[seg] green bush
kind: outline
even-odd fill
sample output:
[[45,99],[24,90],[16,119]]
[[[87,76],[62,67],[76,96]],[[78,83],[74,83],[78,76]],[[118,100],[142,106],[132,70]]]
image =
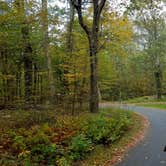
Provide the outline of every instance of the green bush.
[[79,134],[81,135],[78,135],[74,137],[71,139],[70,154],[71,159],[74,160],[82,159],[88,152],[92,151],[93,148],[92,143],[92,142],[86,138],[83,134]]
[[120,117],[119,119],[115,119],[108,117],[104,116],[100,116],[92,119],[90,119],[85,123],[83,127],[83,131],[87,137],[88,138],[92,140],[95,144],[100,144],[98,143],[104,144],[108,144],[117,140],[118,140],[128,127],[130,123],[129,119],[124,116],[125,117]]
[[110,132],[110,130],[109,126],[111,122],[111,121],[104,117],[100,116],[101,117],[96,117],[93,119],[90,118],[84,125],[83,128],[83,130],[87,137],[91,139],[93,141],[91,142],[98,143],[105,143],[106,139]]
[[57,160],[56,162],[57,166],[71,166],[72,164],[71,165],[71,160],[68,158],[62,157],[58,159]]
[[19,136],[15,136],[13,140],[12,148],[17,151],[21,151],[25,150],[26,146],[25,142],[24,141],[24,137],[22,136],[17,135]]
[[39,144],[35,146],[34,145],[31,151],[32,158],[38,162],[44,161],[45,163],[50,164],[55,163],[57,154],[56,151],[57,153],[57,146],[54,144],[47,145],[43,144]]
[[118,121],[118,119],[113,119],[111,124],[110,125],[110,134],[108,138],[107,136],[107,141],[110,142],[114,142],[120,139],[123,134],[127,131],[130,125],[131,124],[129,119],[128,119],[124,116],[125,117],[121,117]]

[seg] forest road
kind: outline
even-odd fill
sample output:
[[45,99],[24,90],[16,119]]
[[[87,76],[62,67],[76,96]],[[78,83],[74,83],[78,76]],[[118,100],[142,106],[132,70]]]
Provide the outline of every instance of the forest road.
[[127,155],[124,158],[121,163],[120,163],[116,166],[166,166],[166,152],[164,152],[164,149],[166,145],[166,110],[164,110],[153,108],[147,108],[135,106],[124,106],[129,109],[141,114],[145,116],[149,119],[150,123],[150,126],[148,131],[144,140],[139,143],[136,147],[129,151]]

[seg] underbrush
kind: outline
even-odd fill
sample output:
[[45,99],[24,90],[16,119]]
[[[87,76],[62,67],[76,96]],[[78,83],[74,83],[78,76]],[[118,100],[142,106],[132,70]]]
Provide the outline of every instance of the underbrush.
[[101,145],[105,146],[114,144],[117,141],[131,128],[132,124],[132,119],[131,112],[119,110],[104,109],[98,114],[94,114],[86,113],[75,117],[71,116],[56,116],[55,112],[51,111],[41,112],[24,111],[6,112],[1,112],[0,122],[2,122],[0,128],[0,165],[11,166],[20,165],[29,166],[33,165],[34,166],[42,165],[51,166],[69,166],[73,163],[83,159],[87,157],[94,150],[96,146]]

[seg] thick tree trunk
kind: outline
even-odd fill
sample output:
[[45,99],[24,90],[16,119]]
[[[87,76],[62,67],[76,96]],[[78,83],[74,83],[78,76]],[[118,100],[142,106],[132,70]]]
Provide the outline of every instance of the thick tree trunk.
[[98,44],[97,33],[94,33],[92,39],[90,41],[90,68],[91,72],[90,77],[90,111],[94,113],[98,112],[99,105],[99,101],[98,86],[98,59],[97,54]]

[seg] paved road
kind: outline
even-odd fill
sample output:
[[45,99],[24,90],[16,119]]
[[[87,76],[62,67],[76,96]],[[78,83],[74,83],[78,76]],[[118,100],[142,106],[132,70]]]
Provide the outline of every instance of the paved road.
[[146,138],[133,149],[128,153],[124,159],[118,166],[166,166],[166,152],[164,152],[164,148],[166,145],[166,111],[161,110],[157,109],[147,108],[133,106],[129,106],[128,108],[135,111],[136,112],[138,112],[144,115],[149,118],[150,123],[150,127],[148,132]]
[[135,111],[140,113],[149,118],[150,124],[149,130],[144,140],[140,143],[126,155],[126,156],[118,166],[166,166],[166,152],[164,152],[164,148],[166,145],[166,111],[152,108],[146,108],[134,106],[127,106],[127,108],[128,108]]

